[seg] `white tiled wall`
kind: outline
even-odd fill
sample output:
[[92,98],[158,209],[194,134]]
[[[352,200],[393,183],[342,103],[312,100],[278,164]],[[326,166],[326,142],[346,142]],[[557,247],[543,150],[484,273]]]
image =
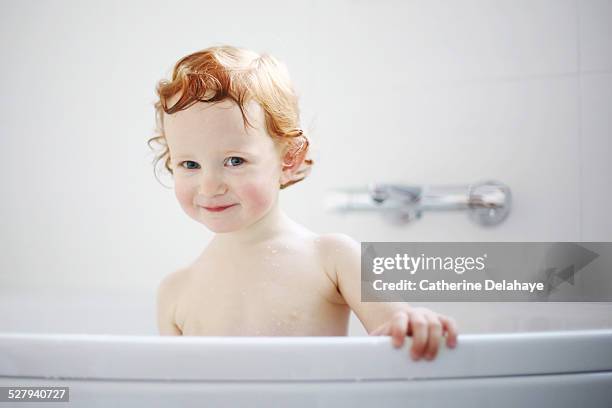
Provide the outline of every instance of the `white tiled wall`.
[[[153,87],[179,57],[210,45],[227,43],[269,52],[286,62],[302,99],[303,126],[312,133],[315,166],[310,179],[281,193],[281,202],[289,214],[315,232],[342,231],[359,240],[384,241],[612,241],[612,216],[610,212],[612,173],[612,0],[508,0],[416,1],[316,0],[297,2],[270,1],[210,4],[193,0],[84,3],[64,0],[36,2],[3,2],[0,6],[3,65],[0,69],[0,170],[5,178],[0,209],[4,215],[0,230],[0,287],[4,293],[24,294],[23,287],[137,290],[152,293],[161,277],[194,258],[211,236],[182,213],[170,190],[163,189],[153,177],[145,141],[153,132]],[[472,224],[463,213],[426,214],[422,220],[405,227],[389,226],[375,216],[339,216],[325,212],[323,198],[330,188],[384,181],[412,184],[466,184],[493,178],[511,186],[514,208],[506,223],[487,229]],[[442,310],[459,315],[468,329],[478,330],[479,305],[439,305]],[[508,314],[516,305],[488,305],[491,316]],[[537,316],[545,307],[529,304],[523,312]],[[596,312],[580,309],[597,321],[605,305]],[[560,316],[567,309],[550,308],[550,316]],[[351,332],[363,333],[354,319]]]
[[610,213],[612,208],[612,116],[612,70],[602,73],[590,73],[581,75],[580,81],[581,87],[581,119],[582,123],[581,132],[582,146],[581,157],[582,167],[581,188],[582,206],[581,210],[582,236],[583,241],[610,241],[612,232],[612,217]]
[[612,165],[610,159],[612,152],[612,0],[579,0],[579,36],[580,52],[579,56],[580,80],[580,97],[579,101],[581,124],[580,132],[581,146],[581,190],[582,204],[581,209],[582,241],[612,241],[612,218],[610,211],[612,176]]
[[610,38],[612,38],[612,2],[608,0],[578,0],[579,10],[579,32],[580,52],[579,56],[580,60],[580,71],[584,74],[591,72],[610,72],[612,69],[612,47],[610,43]]

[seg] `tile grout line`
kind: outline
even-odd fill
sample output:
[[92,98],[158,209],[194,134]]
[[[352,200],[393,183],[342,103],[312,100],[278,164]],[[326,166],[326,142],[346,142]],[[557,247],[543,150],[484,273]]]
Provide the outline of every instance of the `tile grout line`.
[[583,233],[583,202],[584,198],[583,161],[583,144],[582,95],[582,77],[581,54],[581,13],[580,0],[575,0],[576,8],[576,30],[577,68],[578,72],[577,83],[577,117],[578,127],[577,131],[578,141],[578,177],[579,189],[578,212],[578,230],[579,240],[583,241],[584,238]]

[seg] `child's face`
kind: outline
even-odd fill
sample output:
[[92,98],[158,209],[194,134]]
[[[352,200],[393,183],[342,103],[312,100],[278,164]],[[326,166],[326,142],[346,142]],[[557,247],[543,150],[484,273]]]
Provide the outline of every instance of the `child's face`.
[[[252,101],[245,108],[250,123],[256,128],[245,128],[240,109],[231,99],[217,104],[197,103],[187,109],[171,115],[164,114],[164,129],[170,152],[171,164],[174,174],[175,194],[182,208],[192,218],[218,233],[235,231],[245,228],[259,220],[272,208],[277,199],[282,174],[281,169],[280,151],[265,129],[264,114],[260,105]],[[179,98],[175,97],[169,104],[170,106]]]

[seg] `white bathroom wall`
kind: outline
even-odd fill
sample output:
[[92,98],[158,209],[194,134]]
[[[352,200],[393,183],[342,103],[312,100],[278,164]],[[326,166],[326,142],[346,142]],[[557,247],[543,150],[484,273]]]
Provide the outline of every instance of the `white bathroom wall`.
[[[186,54],[211,45],[227,43],[273,54],[286,63],[301,97],[304,127],[311,132],[315,164],[311,178],[280,193],[282,205],[292,217],[317,232],[340,231],[365,241],[612,241],[611,191],[612,118],[612,1],[576,0],[349,1],[337,0],[233,2],[175,1],[86,2],[64,1],[0,2],[0,51],[3,61],[0,67],[0,170],[4,175],[0,237],[0,294],[4,311],[17,310],[39,290],[53,294],[106,290],[122,299],[149,302],[161,277],[197,257],[211,234],[183,214],[171,191],[162,187],[153,176],[146,140],[154,131],[154,85],[168,75],[175,61]],[[325,212],[324,197],[329,189],[380,181],[413,184],[467,184],[493,178],[512,187],[514,208],[506,222],[492,229],[473,225],[463,213],[430,214],[406,227],[390,226],[374,215],[338,215]],[[150,333],[154,317],[143,312],[139,329]],[[63,307],[87,307],[85,302],[65,304],[67,297],[50,295]],[[469,327],[470,306],[463,305],[464,321]],[[450,303],[439,308],[449,314],[459,309]],[[353,319],[351,333],[363,333]],[[525,305],[527,314],[537,306]]]
[[612,232],[612,216],[610,212],[612,177],[612,162],[610,158],[612,154],[612,43],[612,1],[600,0],[580,1],[579,28],[580,51],[579,56],[580,77],[580,97],[579,101],[581,124],[579,137],[582,141],[581,162],[582,166],[581,183],[582,208],[581,212],[582,238],[586,241],[610,241]]

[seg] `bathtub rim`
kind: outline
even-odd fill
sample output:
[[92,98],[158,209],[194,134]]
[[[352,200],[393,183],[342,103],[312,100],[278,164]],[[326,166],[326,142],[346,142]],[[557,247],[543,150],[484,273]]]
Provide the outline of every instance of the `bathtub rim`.
[[581,330],[459,335],[457,349],[448,349],[442,343],[435,361],[412,361],[409,357],[410,337],[400,349],[393,348],[389,336],[339,337],[187,337],[83,334],[0,333],[0,376],[12,377],[119,380],[199,381],[337,381],[441,379],[612,371],[612,329]]

